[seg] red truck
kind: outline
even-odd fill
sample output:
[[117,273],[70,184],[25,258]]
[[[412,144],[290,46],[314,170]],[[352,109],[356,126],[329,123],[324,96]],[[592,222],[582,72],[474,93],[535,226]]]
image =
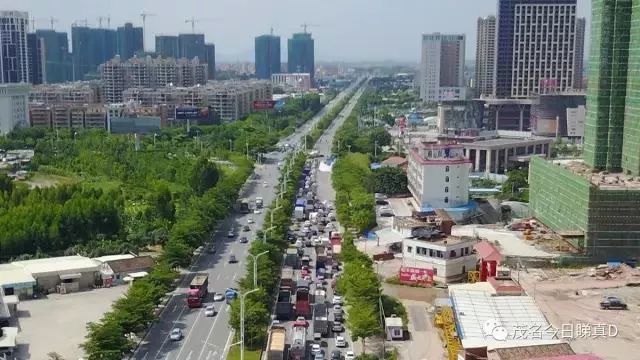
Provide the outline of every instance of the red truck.
[[311,316],[310,295],[310,290],[308,281],[304,280],[300,280],[297,285],[296,294],[296,302],[295,304],[296,316],[301,316],[307,318]]
[[332,232],[330,237],[330,241],[332,245],[340,245],[342,241],[342,238],[340,233],[338,232]]
[[190,284],[189,288],[187,292],[187,304],[189,308],[194,308],[202,306],[203,300],[206,296],[208,292],[208,275],[204,274],[196,274],[192,280]]

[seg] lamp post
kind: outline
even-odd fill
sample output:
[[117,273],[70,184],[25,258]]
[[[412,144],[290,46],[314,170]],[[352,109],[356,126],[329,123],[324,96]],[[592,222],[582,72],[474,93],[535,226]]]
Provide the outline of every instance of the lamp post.
[[258,254],[254,256],[254,255],[250,253],[246,254],[251,257],[253,261],[253,277],[254,289],[258,288],[257,287],[257,261],[259,257],[268,253],[270,251],[265,251],[263,252]]
[[232,149],[233,143],[231,139],[230,139],[228,139],[229,143],[229,151],[231,152],[234,150]]
[[[255,292],[259,290],[258,288],[255,288],[243,294],[238,291],[234,291],[240,298],[240,325],[241,339],[239,343],[241,348],[240,353],[240,360],[244,360],[245,327],[244,322],[245,324],[245,297],[249,294]],[[237,345],[237,343],[231,345]]]
[[267,243],[266,242],[266,236],[267,232],[268,232],[274,229],[276,227],[272,226],[271,227],[263,231],[263,242]]
[[249,159],[249,146],[248,141],[245,142],[246,148],[246,158]]

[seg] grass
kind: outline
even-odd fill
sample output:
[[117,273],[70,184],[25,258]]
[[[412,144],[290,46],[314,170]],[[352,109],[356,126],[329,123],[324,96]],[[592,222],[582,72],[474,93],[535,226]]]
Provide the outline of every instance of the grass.
[[24,182],[33,187],[50,187],[65,184],[69,184],[78,181],[72,177],[68,177],[39,172],[35,172],[29,176],[29,179]]
[[[260,360],[261,350],[249,350],[245,349],[244,355],[244,359],[247,360]],[[241,346],[237,345],[231,347],[227,356],[227,360],[239,360],[240,358],[240,347]]]

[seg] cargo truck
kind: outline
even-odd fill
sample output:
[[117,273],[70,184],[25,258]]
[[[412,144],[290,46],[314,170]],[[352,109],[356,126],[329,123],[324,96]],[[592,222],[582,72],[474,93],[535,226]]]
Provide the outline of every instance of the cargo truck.
[[326,254],[326,248],[323,246],[317,246],[316,248],[315,246],[316,258],[316,270],[318,270],[326,267],[326,263],[327,259]]
[[302,198],[298,198],[296,201],[295,206],[298,207],[304,207],[306,204],[306,199]]
[[289,248],[286,253],[284,262],[285,266],[290,267],[294,269],[298,269],[300,266],[300,260],[299,258],[297,249]]
[[294,272],[293,268],[286,266],[282,268],[281,274],[280,287],[282,288],[295,289],[296,286],[294,278]]
[[247,214],[250,212],[249,201],[248,199],[241,199],[239,202],[239,209],[240,213]]
[[267,360],[286,360],[285,353],[286,331],[285,327],[277,324],[273,324],[271,328],[269,333],[267,351]]
[[187,304],[189,308],[194,308],[202,306],[203,300],[206,296],[208,292],[208,275],[204,274],[196,274],[192,280],[190,284],[189,288],[187,292]]
[[278,297],[277,298],[275,315],[277,320],[290,320],[292,313],[292,304],[291,302],[292,298],[292,294],[290,288],[281,288],[278,293]]
[[313,328],[314,333],[320,333],[322,337],[326,337],[329,332],[329,327],[328,310],[326,304],[322,303],[323,304],[318,304],[314,305],[313,313]]
[[290,360],[304,360],[306,351],[306,326],[300,323],[296,322],[293,328],[293,338],[292,343],[290,349]]
[[322,287],[317,287],[314,291],[314,303],[317,304],[321,304],[326,302],[326,293],[325,289],[321,288]]
[[296,312],[296,316],[299,316],[307,318],[311,316],[310,297],[309,291],[310,291],[309,285],[308,281],[304,280],[299,280],[297,285],[296,292],[296,303],[295,308]]
[[302,220],[304,220],[305,216],[305,211],[304,207],[300,206],[296,206],[294,211],[295,219],[299,221]]
[[263,197],[256,197],[255,201],[256,207],[257,208],[259,209],[263,208],[264,204],[264,202]]

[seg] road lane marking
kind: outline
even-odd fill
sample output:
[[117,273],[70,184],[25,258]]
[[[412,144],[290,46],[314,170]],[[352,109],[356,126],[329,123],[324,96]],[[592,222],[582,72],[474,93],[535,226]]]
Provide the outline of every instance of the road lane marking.
[[218,274],[216,278],[216,280],[219,280],[221,276],[221,274]]
[[[220,317],[219,311],[217,315],[216,313],[216,317],[214,320],[210,330],[209,331],[205,340],[205,344],[208,344],[210,336],[211,336],[213,331],[215,328],[217,321]],[[198,356],[197,359],[200,359],[202,356],[205,349],[205,346],[203,346],[201,351]]]
[[232,339],[235,332],[232,328],[230,332],[222,354],[221,359],[226,359],[226,356],[229,350]]
[[193,350],[191,350],[188,355],[186,359],[186,360],[190,360],[193,353]]

